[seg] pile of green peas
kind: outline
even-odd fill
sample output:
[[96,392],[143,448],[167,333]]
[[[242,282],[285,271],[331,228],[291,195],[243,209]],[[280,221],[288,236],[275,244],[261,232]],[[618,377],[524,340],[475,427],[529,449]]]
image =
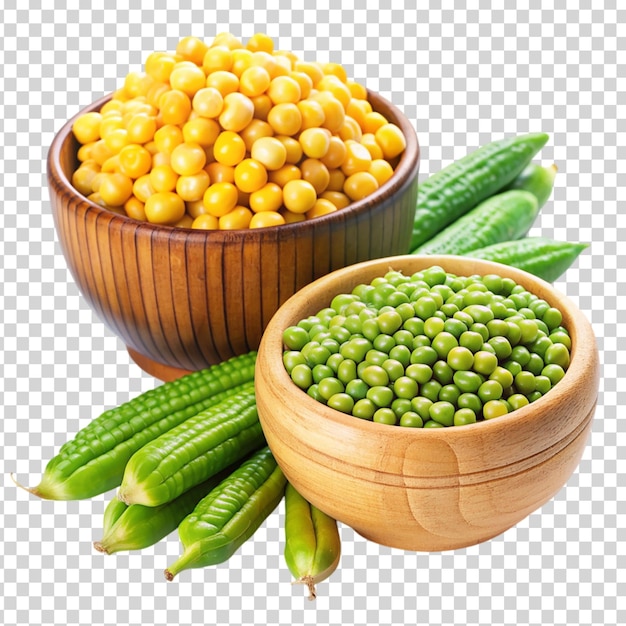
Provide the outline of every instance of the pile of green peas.
[[570,363],[571,338],[563,323],[561,312],[511,279],[493,275],[456,276],[435,265],[409,276],[393,269],[367,284],[359,284],[351,292],[335,295],[329,306],[285,329],[283,333],[283,363],[293,382],[315,399],[341,412],[374,422],[418,428],[435,428],[466,425],[503,416],[537,400],[562,379]]

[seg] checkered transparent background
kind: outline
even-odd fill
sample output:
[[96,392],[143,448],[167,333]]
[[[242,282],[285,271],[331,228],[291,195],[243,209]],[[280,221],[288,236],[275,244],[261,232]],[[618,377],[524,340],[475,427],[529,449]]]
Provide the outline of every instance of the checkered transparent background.
[[[617,2],[576,2],[525,0],[515,3],[459,2],[405,3],[379,3],[362,0],[308,3],[278,1],[263,3],[232,2],[203,10],[185,0],[179,9],[133,1],[117,9],[86,8],[89,3],[4,0],[0,22],[0,151],[1,157],[0,226],[3,252],[0,283],[2,428],[0,609],[3,624],[364,624],[626,624],[626,504],[623,407],[626,403],[623,381],[626,374],[625,205],[617,187],[626,177],[626,51],[617,29],[625,29],[626,13]],[[558,285],[586,312],[597,334],[603,370],[598,408],[590,441],[577,471],[552,501],[500,537],[479,546],[445,553],[411,553],[379,547],[342,526],[343,556],[339,570],[320,587],[317,602],[308,602],[304,590],[293,586],[282,558],[281,507],[226,565],[183,573],[178,581],[166,584],[162,571],[180,551],[176,533],[149,550],[106,557],[92,550],[108,496],[80,502],[43,502],[14,487],[9,472],[32,484],[66,437],[104,410],[156,385],[131,362],[122,345],[87,308],[69,274],[54,233],[45,174],[45,156],[54,135],[69,116],[116,87],[130,70],[139,70],[149,50],[174,48],[179,38],[190,33],[207,39],[226,29],[245,39],[259,30],[269,33],[281,48],[292,49],[305,58],[341,62],[351,76],[394,101],[415,124],[422,147],[422,178],[480,145],[500,136],[542,130],[552,136],[540,159],[559,166],[555,192],[537,222],[532,234],[592,243]]]

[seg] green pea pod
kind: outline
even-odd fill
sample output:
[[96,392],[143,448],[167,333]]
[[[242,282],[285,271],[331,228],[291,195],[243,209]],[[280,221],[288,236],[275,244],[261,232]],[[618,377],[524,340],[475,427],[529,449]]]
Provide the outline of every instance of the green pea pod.
[[483,201],[501,190],[519,175],[549,139],[546,133],[533,133],[497,140],[484,145],[428,177],[418,185],[417,202],[411,241],[409,250],[414,250],[431,239],[442,230]]
[[165,571],[165,578],[171,581],[180,572],[186,569],[211,566],[226,561],[251,537],[276,507],[284,495],[286,480],[269,449],[267,445],[251,456],[212,490],[179,525],[179,536],[184,548],[182,555]]
[[310,600],[316,599],[315,585],[327,579],[337,568],[340,560],[341,550],[340,538],[336,521],[309,503],[289,482],[285,492],[285,542],[284,557],[290,571],[295,578],[294,583],[307,585]]
[[156,387],[115,408],[106,411],[94,419],[61,447],[58,453],[47,463],[40,484],[33,488],[23,487],[31,493],[45,499],[64,500],[86,499],[103,493],[119,486],[127,462],[132,455],[150,441],[193,416],[236,392],[243,385],[253,381],[256,352],[250,352]]
[[512,190],[490,197],[442,231],[432,239],[413,251],[414,254],[451,254],[462,255],[472,250],[502,241],[518,239],[526,235],[536,218],[539,210],[536,197],[528,191]]
[[493,261],[521,269],[539,277],[548,282],[553,282],[560,278],[589,245],[585,243],[556,241],[548,238],[536,237],[527,237],[519,240],[503,242],[468,252],[467,256]]
[[537,198],[539,209],[543,207],[549,198],[552,192],[556,175],[558,170],[555,164],[548,167],[544,167],[536,163],[530,163],[521,173],[517,178],[512,181],[503,191],[517,189],[531,192]]
[[258,418],[253,381],[241,391],[232,395],[218,404],[196,415],[147,444],[135,453],[128,461],[118,493],[118,497],[128,504],[142,504],[146,506],[157,506],[167,503],[189,489],[264,446],[266,442]]
[[211,489],[230,473],[231,469],[229,468],[184,493],[170,502],[156,507],[147,507],[139,504],[127,505],[118,498],[112,498],[105,510],[103,520],[103,531],[102,540],[93,543],[96,550],[109,554],[127,550],[137,550],[152,546],[177,528],[180,522],[192,511],[199,501],[209,493]]

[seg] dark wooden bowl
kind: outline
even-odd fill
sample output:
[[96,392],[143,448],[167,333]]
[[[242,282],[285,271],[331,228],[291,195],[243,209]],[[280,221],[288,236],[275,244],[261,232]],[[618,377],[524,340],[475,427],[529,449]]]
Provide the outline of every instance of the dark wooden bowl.
[[415,131],[408,119],[386,99],[369,92],[371,105],[402,129],[408,143],[392,178],[372,195],[330,215],[303,222],[264,229],[232,231],[202,231],[150,224],[115,214],[90,201],[75,190],[70,181],[77,164],[77,143],[70,129],[79,114],[100,109],[110,96],[101,99],[68,121],[54,138],[48,157],[48,178],[54,223],[68,267],[81,292],[98,317],[125,343],[132,358],[147,372],[165,381],[259,347],[263,330],[280,305],[303,286],[336,269],[370,259],[408,252],[416,201],[420,151]]
[[[599,388],[599,360],[595,336],[590,323],[573,302],[545,282],[520,270],[481,260],[449,256],[403,256],[363,263],[336,271],[299,291],[280,308],[265,331],[257,359],[255,379],[259,416],[269,446],[289,481],[314,505],[373,541],[400,549],[424,551],[459,549],[491,539],[513,526],[551,499],[564,485],[577,466],[589,437]],[[332,297],[394,269],[409,275],[434,264],[459,275],[494,273],[511,278],[561,311],[572,340],[571,363],[563,379],[542,398],[506,416],[465,426],[436,429],[417,429],[380,424],[343,414],[311,398],[292,382],[282,363],[282,330],[329,305]]]

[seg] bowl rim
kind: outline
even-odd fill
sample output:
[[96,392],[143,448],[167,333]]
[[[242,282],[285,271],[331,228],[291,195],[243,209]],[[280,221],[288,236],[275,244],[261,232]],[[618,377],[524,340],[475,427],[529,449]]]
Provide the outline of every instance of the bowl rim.
[[[567,401],[584,378],[590,376],[585,367],[589,364],[594,365],[596,381],[599,377],[597,342],[591,324],[576,304],[563,293],[544,280],[522,270],[491,261],[455,255],[412,255],[408,254],[361,262],[332,272],[310,283],[288,299],[273,316],[264,332],[258,352],[277,363],[272,372],[272,383],[285,395],[296,394],[296,401],[309,412],[317,412],[319,418],[346,428],[356,429],[375,438],[377,434],[387,436],[400,427],[403,437],[411,437],[417,441],[425,437],[442,440],[452,445],[474,437],[477,430],[486,435],[491,432],[500,431],[513,423],[519,426],[533,421],[536,415],[548,403],[560,404]],[[522,284],[533,294],[533,286],[548,292],[549,296],[546,301],[557,307],[576,329],[572,334],[571,362],[562,379],[545,395],[530,404],[495,419],[481,421],[461,427],[437,428],[411,428],[388,425],[360,419],[331,408],[314,399],[294,384],[282,363],[282,331],[293,316],[288,312],[294,304],[302,302],[301,310],[311,306],[311,297],[321,289],[349,274],[376,267],[393,266],[394,262],[411,260],[419,264],[429,259],[434,266],[446,261],[463,259],[469,269],[467,275],[493,273],[503,270],[517,282]],[[485,272],[472,270],[484,267]]]
[[253,232],[249,229],[227,230],[203,230],[141,221],[130,217],[118,214],[90,200],[76,190],[62,168],[60,156],[63,146],[72,139],[72,125],[82,115],[88,112],[100,110],[105,103],[112,99],[113,93],[107,94],[82,109],[64,123],[53,139],[47,157],[47,176],[50,181],[54,181],[61,191],[78,199],[89,212],[105,217],[114,225],[132,223],[157,232],[170,234],[174,232],[182,233],[186,236],[204,240],[215,238],[237,241],[246,237],[246,233],[263,231],[269,238],[281,235],[288,237],[303,230],[302,226],[305,225],[312,229],[360,215],[385,198],[393,196],[417,179],[421,157],[421,150],[415,127],[403,111],[383,96],[366,88],[369,101],[375,100],[374,111],[382,106],[392,112],[394,117],[393,122],[400,127],[406,139],[406,147],[399,160],[392,177],[368,197],[354,202],[340,211],[318,217],[313,220],[266,227]]

